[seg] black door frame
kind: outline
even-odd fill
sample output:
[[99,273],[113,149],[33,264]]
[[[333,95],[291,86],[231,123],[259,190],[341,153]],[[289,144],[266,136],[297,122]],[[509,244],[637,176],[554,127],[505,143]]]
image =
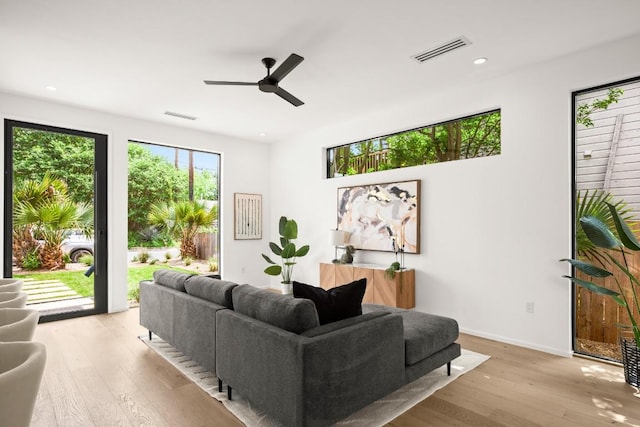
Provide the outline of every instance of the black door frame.
[[[571,104],[572,108],[571,121],[571,165],[572,169],[571,204],[572,226],[572,259],[577,257],[576,231],[578,218],[576,218],[576,196],[577,192],[576,173],[576,114],[577,106],[576,99],[579,95],[630,83],[640,81],[640,76],[630,78],[579,90],[571,92]],[[577,309],[576,304],[576,285],[572,283],[572,300],[571,305],[572,327],[572,348],[575,353],[579,354],[577,345],[576,314]],[[575,267],[571,267],[572,275],[575,275]],[[600,357],[589,354],[587,356],[599,358]]]
[[40,322],[45,322],[102,313],[106,313],[108,309],[108,287],[107,216],[107,135],[34,123],[5,119],[4,128],[5,141],[4,160],[4,172],[5,176],[4,189],[5,200],[4,205],[4,237],[3,241],[4,253],[3,267],[4,277],[12,277],[12,257],[13,201],[12,197],[13,191],[13,128],[17,127],[72,135],[90,138],[95,141],[94,150],[94,290],[94,309],[64,312],[40,316]]

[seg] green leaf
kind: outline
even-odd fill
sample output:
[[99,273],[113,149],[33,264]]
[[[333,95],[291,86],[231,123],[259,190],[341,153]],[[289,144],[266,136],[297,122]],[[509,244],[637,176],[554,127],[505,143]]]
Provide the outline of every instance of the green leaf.
[[612,276],[612,273],[608,271],[593,265],[587,262],[571,259],[562,259],[559,261],[566,261],[568,262],[577,269],[591,276],[596,277],[602,278]]
[[280,275],[282,268],[281,270],[281,266],[277,265],[272,265],[265,268],[264,272],[269,275],[273,276],[277,276]]
[[270,242],[269,245],[270,248],[275,255],[280,256],[281,256],[283,249],[279,247],[276,243],[272,242]]
[[634,234],[630,229],[626,223],[621,217],[615,206],[608,202],[606,203],[609,208],[619,237],[625,247],[631,250],[636,251],[640,250],[640,244],[636,238]]
[[292,240],[297,238],[298,230],[297,223],[292,219],[286,222],[284,229],[284,233],[281,235],[289,240]]
[[275,262],[270,259],[267,255],[263,254],[262,253],[262,257],[270,264],[276,264]]
[[289,243],[283,248],[281,256],[283,259],[287,259],[292,258],[296,255],[296,248],[294,243]]
[[[576,284],[589,290],[595,293],[607,296],[616,297],[618,298],[613,298],[619,305],[620,303],[620,294],[612,290],[595,284],[591,282],[585,281],[574,277],[568,276],[562,276],[569,279]],[[621,304],[622,305],[626,304]]]
[[296,251],[295,256],[298,257],[302,257],[306,255],[309,251],[310,248],[309,245],[304,245]]
[[588,216],[580,218],[579,222],[588,238],[595,246],[608,249],[620,248],[620,243],[609,229],[604,222],[594,217]]
[[279,220],[279,234],[282,236],[286,235],[285,234],[285,228],[288,221],[288,220],[285,216],[281,216]]

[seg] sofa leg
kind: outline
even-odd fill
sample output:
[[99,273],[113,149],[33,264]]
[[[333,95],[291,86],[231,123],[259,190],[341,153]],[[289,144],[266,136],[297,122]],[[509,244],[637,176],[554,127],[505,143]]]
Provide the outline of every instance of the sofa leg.
[[221,379],[218,379],[218,391],[221,392],[223,391],[223,383]]
[[447,376],[450,376],[451,374],[451,362],[448,362],[447,365]]
[[230,400],[231,402],[232,398],[232,388],[229,384],[227,387],[227,390],[228,400]]
[[148,331],[149,341],[153,340],[152,339],[152,332],[150,330]]

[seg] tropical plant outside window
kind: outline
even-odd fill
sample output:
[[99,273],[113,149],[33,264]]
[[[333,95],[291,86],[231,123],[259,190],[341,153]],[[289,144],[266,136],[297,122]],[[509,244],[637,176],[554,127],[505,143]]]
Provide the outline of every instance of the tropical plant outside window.
[[331,178],[348,175],[353,175],[406,167],[496,155],[501,153],[501,118],[500,109],[489,112],[380,137],[327,149],[327,177]]
[[138,285],[139,277],[147,277],[157,268],[173,268],[186,271],[206,273],[219,271],[218,192],[219,185],[220,155],[195,150],[130,141],[128,148],[128,197],[129,201],[128,220],[129,272],[129,296],[132,301],[137,301],[139,289]]

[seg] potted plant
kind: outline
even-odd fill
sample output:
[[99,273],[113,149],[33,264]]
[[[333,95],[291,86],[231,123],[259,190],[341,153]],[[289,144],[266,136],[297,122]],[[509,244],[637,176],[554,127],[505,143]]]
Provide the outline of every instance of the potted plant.
[[[589,262],[573,259],[566,259],[560,260],[569,262],[574,268],[591,277],[602,278],[613,276],[620,292],[596,284],[573,276],[562,276],[568,278],[577,285],[590,290],[595,293],[611,297],[618,304],[626,309],[631,325],[626,327],[632,334],[625,334],[620,337],[626,382],[636,387],[640,386],[639,376],[640,372],[640,329],[633,311],[640,312],[640,303],[638,299],[638,291],[640,287],[640,281],[636,275],[630,271],[627,261],[627,250],[634,251],[640,251],[640,243],[614,204],[605,201],[615,228],[615,234],[606,223],[594,216],[588,215],[579,218],[579,224],[587,238],[595,247],[620,252],[622,262],[609,251],[602,252],[607,265],[597,266]],[[624,280],[629,280],[631,293],[624,293],[619,280],[610,270],[617,270]]]
[[291,293],[292,283],[292,272],[297,258],[305,256],[309,251],[309,245],[305,245],[297,249],[293,240],[297,239],[298,231],[298,227],[295,221],[282,216],[279,221],[280,245],[270,241],[269,246],[274,255],[280,257],[280,264],[273,261],[269,256],[262,254],[262,257],[270,264],[264,271],[267,275],[276,276],[281,275],[282,293],[285,294]]

